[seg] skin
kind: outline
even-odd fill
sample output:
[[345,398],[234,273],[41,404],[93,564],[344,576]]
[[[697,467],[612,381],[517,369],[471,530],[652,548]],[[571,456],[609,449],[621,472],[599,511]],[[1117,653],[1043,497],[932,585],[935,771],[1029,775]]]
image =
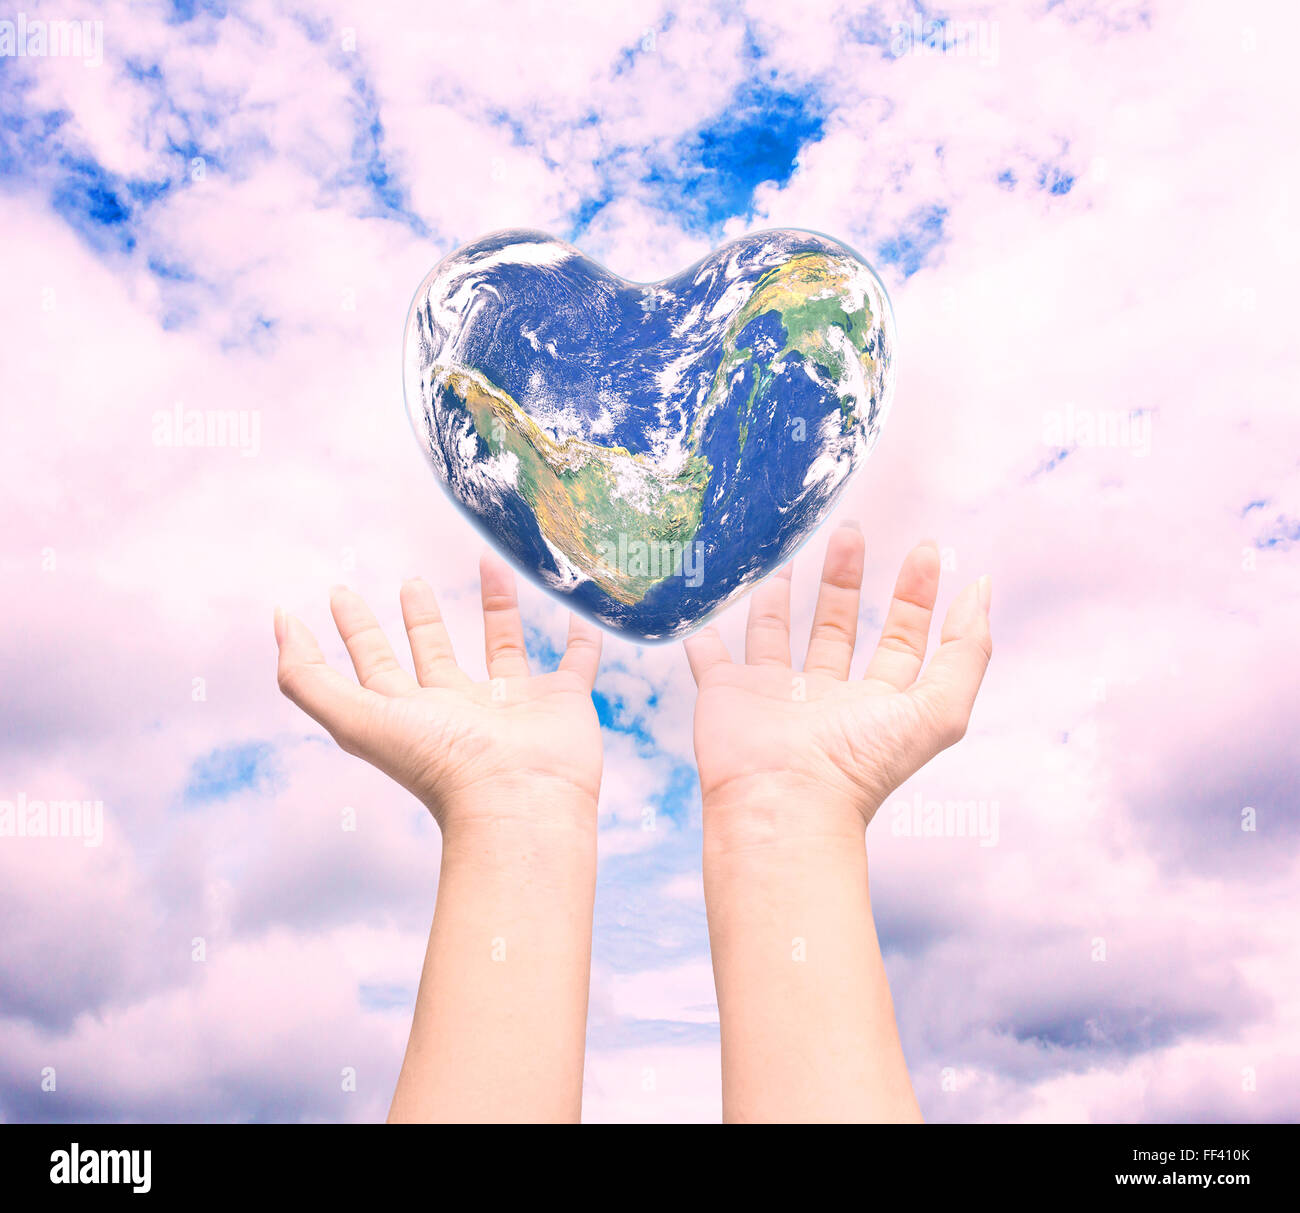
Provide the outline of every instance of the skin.
[[870,904],[865,830],[884,798],[932,757],[962,737],[991,652],[988,577],[965,588],[948,611],[936,654],[923,666],[939,578],[939,553],[932,543],[914,548],[902,566],[880,640],[862,679],[851,679],[864,559],[862,535],[851,525],[831,536],[803,670],[792,666],[790,642],[790,569],[759,587],[752,597],[744,663],[733,662],[715,628],[706,628],[685,643],[699,691],[695,719],[695,746],[703,798],[705,892],[721,1027],[724,1119],[735,1121],[913,1121],[921,1119],[904,1061]]
[[401,603],[416,676],[405,671],[361,597],[340,586],[331,591],[331,610],[360,683],[328,667],[312,634],[300,620],[277,610],[278,680],[284,694],[326,728],[344,750],[366,760],[416,795],[436,818],[444,840],[434,916],[409,1041],[388,1119],[392,1121],[576,1121],[580,1115],[595,878],[597,802],[602,768],[600,729],[591,697],[601,646],[599,630],[572,616],[566,651],[556,672],[534,675],[529,672],[514,578],[503,562],[485,555],[480,569],[488,683],[476,683],[458,667],[432,590],[420,579],[402,585]]
[[[990,654],[988,578],[965,588],[949,610],[934,658],[922,669],[940,573],[934,544],[914,548],[902,566],[881,639],[862,679],[850,680],[863,574],[863,537],[851,526],[831,536],[804,668],[795,672],[790,651],[790,568],[761,586],[752,597],[744,663],[734,663],[712,626],[685,643],[698,688],[694,736],[703,797],[705,890],[721,1025],[724,1117],[733,1121],[918,1121],[871,911],[864,832],[878,806],[902,781],[963,735]],[[580,1119],[596,859],[596,816],[602,764],[599,725],[591,697],[600,655],[600,631],[573,616],[565,655],[554,673],[530,674],[513,576],[502,562],[485,554],[480,570],[488,683],[475,683],[457,666],[432,590],[419,579],[403,585],[400,598],[416,676],[404,671],[365,602],[342,586],[331,592],[331,609],[360,683],[330,669],[306,625],[277,609],[275,622],[281,691],[327,729],[341,747],[388,774],[427,805],[444,835],[437,901],[408,1045],[390,1112],[391,1121],[560,1121]]]

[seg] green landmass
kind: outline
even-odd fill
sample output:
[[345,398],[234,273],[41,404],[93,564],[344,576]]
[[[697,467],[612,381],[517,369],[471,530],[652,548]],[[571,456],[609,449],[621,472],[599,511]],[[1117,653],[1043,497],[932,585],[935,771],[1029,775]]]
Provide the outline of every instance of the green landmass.
[[[819,365],[833,382],[843,382],[850,372],[844,351],[830,341],[830,329],[843,331],[868,383],[875,368],[864,347],[874,321],[867,305],[847,314],[843,307],[853,279],[866,271],[846,260],[813,252],[798,254],[763,276],[724,334],[722,359],[688,440],[688,457],[679,472],[668,477],[645,455],[569,437],[556,442],[506,392],[472,370],[442,368],[434,387],[450,389],[466,406],[478,434],[494,456],[510,453],[518,460],[518,487],[548,541],[614,600],[631,606],[641,601],[652,588],[679,570],[681,552],[697,534],[712,467],[700,450],[709,416],[726,402],[731,379],[755,354],[750,346],[737,344],[748,322],[768,311],[778,312],[787,337],[784,348],[757,368],[740,419],[741,458],[755,404],[775,376],[770,367],[792,352]],[[840,393],[844,429],[854,424],[852,395]],[[677,553],[677,560],[644,559],[644,552]]]

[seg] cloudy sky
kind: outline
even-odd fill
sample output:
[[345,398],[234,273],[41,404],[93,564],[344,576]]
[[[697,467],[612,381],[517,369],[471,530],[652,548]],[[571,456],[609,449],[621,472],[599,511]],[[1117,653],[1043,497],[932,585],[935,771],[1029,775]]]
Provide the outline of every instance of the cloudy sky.
[[[1294,627],[1300,595],[1300,434],[1293,296],[1300,259],[1293,140],[1297,16],[1293,6],[1065,1],[916,10],[909,5],[586,4],[27,4],[25,18],[102,21],[78,54],[0,56],[0,397],[4,405],[0,799],[102,801],[103,840],[0,838],[0,1119],[376,1120],[385,1114],[401,1056],[437,882],[438,831],[415,800],[334,746],[275,689],[271,608],[280,602],[329,638],[327,586],[348,581],[397,629],[399,580],[419,572],[438,588],[462,655],[476,654],[478,538],[445,499],[413,441],[402,405],[400,347],[411,292],[445,251],[505,225],[546,228],[634,280],[663,277],[745,230],[792,225],[837,235],[877,264],[898,312],[898,397],[882,442],[841,503],[868,535],[868,634],[906,549],[928,536],[942,545],[946,590],[990,571],[996,654],[967,739],[900,789],[868,831],[875,901],[905,1049],[929,1120],[1256,1120],[1300,1115],[1300,969]],[[586,1088],[589,1120],[717,1119],[719,1040],[702,899],[689,675],[679,646],[646,649],[611,638],[597,691],[607,751]],[[243,445],[181,449],[162,440],[175,409],[243,411]],[[986,837],[907,837],[913,805],[982,803]],[[540,591],[523,590],[536,659],[552,660],[564,612]],[[821,540],[796,565],[796,628],[807,628]]]

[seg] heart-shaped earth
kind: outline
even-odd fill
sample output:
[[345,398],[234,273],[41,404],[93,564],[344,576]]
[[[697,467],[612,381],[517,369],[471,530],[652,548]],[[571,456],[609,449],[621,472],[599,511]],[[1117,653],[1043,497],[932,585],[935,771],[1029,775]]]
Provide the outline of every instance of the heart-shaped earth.
[[782,564],[815,530],[877,440],[892,396],[894,329],[887,293],[870,267],[848,247],[826,237],[801,231],[768,231],[736,239],[677,276],[652,284],[628,283],[562,242],[535,231],[499,232],[464,246],[441,261],[419,287],[409,313],[404,351],[406,403],[418,437],[453,498],[503,551],[543,586],[607,628],[650,642],[683,635]]

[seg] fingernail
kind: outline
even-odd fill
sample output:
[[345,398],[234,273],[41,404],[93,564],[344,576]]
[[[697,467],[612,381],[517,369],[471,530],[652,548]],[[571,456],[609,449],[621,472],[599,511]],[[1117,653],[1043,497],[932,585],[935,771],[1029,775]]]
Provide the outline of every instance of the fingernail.
[[274,612],[274,632],[276,641],[278,646],[282,645],[284,640],[286,627],[285,613],[282,607],[276,606]]
[[861,532],[862,528],[859,520],[855,518],[846,518],[841,520],[839,525],[843,528],[850,529]]
[[978,593],[980,604],[986,615],[989,611],[991,598],[991,577],[988,575],[984,575],[979,578],[978,585]]
[[349,588],[347,585],[340,583],[336,583],[330,587],[330,591],[329,592],[331,597],[336,594],[342,592],[348,592]]

